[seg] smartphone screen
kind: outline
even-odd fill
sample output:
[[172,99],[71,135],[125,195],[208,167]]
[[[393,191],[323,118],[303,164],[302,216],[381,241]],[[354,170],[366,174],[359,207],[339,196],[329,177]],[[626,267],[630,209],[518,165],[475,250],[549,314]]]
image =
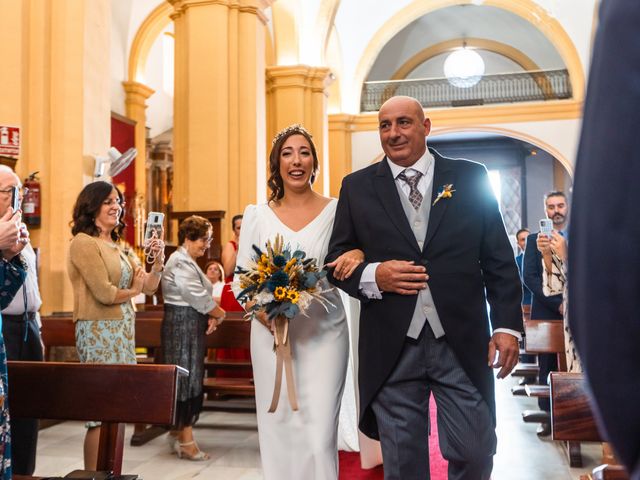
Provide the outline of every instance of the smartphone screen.
[[12,188],[12,192],[11,205],[14,213],[21,209],[20,192],[20,188],[16,186],[15,186],[13,187]]
[[162,231],[164,218],[164,214],[159,212],[150,212],[148,216],[146,227],[145,236],[145,242],[153,237],[154,230],[158,239],[162,238]]
[[545,218],[546,219],[541,219],[539,223],[540,227],[540,233],[550,236],[553,230],[553,222],[551,219]]

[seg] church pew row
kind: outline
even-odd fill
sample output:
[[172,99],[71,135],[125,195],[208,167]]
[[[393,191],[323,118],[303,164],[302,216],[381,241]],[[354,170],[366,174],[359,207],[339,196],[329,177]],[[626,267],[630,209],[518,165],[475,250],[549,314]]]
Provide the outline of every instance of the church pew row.
[[[552,439],[573,442],[600,442],[604,440],[598,430],[586,391],[584,375],[580,373],[552,372],[550,376]],[[618,465],[617,461],[609,451],[608,446],[603,444],[603,464],[593,470],[592,478],[600,480],[628,480],[628,476],[622,466]]]
[[[141,422],[165,425],[173,424],[175,415],[178,375],[186,375],[187,371],[174,365],[122,365],[86,364],[63,362],[32,362],[8,361],[8,371],[12,418],[45,418],[65,420],[102,421],[99,445],[97,471],[113,471],[117,475],[121,475],[124,443],[124,423]],[[21,479],[35,478],[21,475]]]
[[[208,399],[217,399],[227,396],[255,397],[255,389],[252,379],[248,378],[222,377],[211,376],[216,368],[227,367],[231,364],[240,363],[236,361],[209,361],[209,375],[203,380],[203,387]],[[212,334],[205,337],[207,348],[249,348],[250,338],[250,322],[245,321],[240,312],[229,312],[226,320]],[[42,336],[47,352],[46,358],[50,358],[48,354],[50,347],[57,346],[75,347],[75,327],[70,313],[42,316]],[[161,345],[161,325],[164,311],[157,309],[149,311],[140,311],[136,313],[135,334],[136,347],[144,347],[154,352],[155,360],[159,357]],[[135,432],[131,440],[131,445],[137,446],[142,445],[165,432],[167,428],[161,427],[147,427],[143,425],[136,425]],[[229,409],[234,410],[246,410],[246,405],[239,406],[230,404]],[[218,402],[214,405],[219,408],[226,408],[226,402]],[[247,365],[234,365],[239,371],[247,369]]]

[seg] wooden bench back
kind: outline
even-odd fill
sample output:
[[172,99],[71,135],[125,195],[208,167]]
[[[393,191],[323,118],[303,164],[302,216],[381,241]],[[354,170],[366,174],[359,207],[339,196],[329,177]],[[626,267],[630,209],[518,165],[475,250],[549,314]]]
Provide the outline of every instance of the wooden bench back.
[[548,353],[557,354],[559,371],[567,371],[564,341],[564,324],[562,320],[537,320],[527,320],[524,322],[525,340],[525,349],[527,353],[538,354]]
[[124,422],[141,422],[157,424],[172,424],[175,416],[178,374],[187,374],[184,369],[174,365],[116,365],[55,362],[32,362],[8,361],[8,371],[10,388],[11,414],[14,418],[39,418],[73,420],[91,420],[102,421],[98,455],[97,469],[121,474],[124,440]]
[[[249,348],[249,342],[250,322],[244,320],[242,312],[229,312],[226,319],[213,334],[206,337],[207,348]],[[47,348],[54,346],[75,346],[75,327],[71,313],[42,316],[42,336],[43,342]],[[155,309],[150,311],[142,311],[136,312],[135,331],[135,343],[136,347],[156,348],[161,346],[161,327],[164,311]]]
[[109,422],[143,422],[161,424],[172,424],[174,419],[178,372],[183,369],[174,365],[127,365],[87,364],[63,362],[30,362],[8,361],[12,417],[60,419],[65,420],[97,420]]
[[585,388],[585,380],[582,373],[552,372],[550,376],[551,402],[552,436],[553,440],[559,440],[585,442],[591,441],[596,442],[603,442],[602,438],[598,431]]

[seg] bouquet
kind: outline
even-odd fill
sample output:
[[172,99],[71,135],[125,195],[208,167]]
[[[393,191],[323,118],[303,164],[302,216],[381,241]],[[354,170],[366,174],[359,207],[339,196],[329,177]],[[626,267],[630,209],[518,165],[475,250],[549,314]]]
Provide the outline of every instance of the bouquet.
[[246,269],[238,267],[236,272],[239,276],[238,286],[241,290],[237,297],[238,301],[248,303],[248,315],[252,319],[258,311],[264,311],[271,322],[274,336],[274,350],[276,354],[276,376],[272,401],[269,412],[276,410],[280,395],[283,367],[287,380],[288,399],[293,410],[298,410],[295,388],[293,380],[291,349],[288,335],[289,321],[299,314],[305,315],[306,310],[312,301],[316,300],[328,310],[328,306],[332,304],[321,295],[327,291],[318,286],[318,281],[325,276],[326,272],[319,269],[316,258],[306,258],[306,252],[299,250],[293,251],[289,244],[285,245],[282,235],[276,235],[275,240],[266,242],[266,250],[262,251],[258,246],[253,245],[254,255]]

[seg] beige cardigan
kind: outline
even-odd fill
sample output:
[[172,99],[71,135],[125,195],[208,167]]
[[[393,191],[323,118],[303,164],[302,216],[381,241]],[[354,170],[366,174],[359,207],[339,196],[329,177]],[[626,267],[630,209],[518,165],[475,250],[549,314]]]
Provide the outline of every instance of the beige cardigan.
[[77,233],[70,243],[67,268],[74,292],[74,299],[73,320],[123,320],[123,314],[119,303],[114,303],[121,277],[120,251],[123,253],[134,270],[140,265],[139,261],[132,251],[124,252],[121,246],[116,246],[100,239],[83,233]]

